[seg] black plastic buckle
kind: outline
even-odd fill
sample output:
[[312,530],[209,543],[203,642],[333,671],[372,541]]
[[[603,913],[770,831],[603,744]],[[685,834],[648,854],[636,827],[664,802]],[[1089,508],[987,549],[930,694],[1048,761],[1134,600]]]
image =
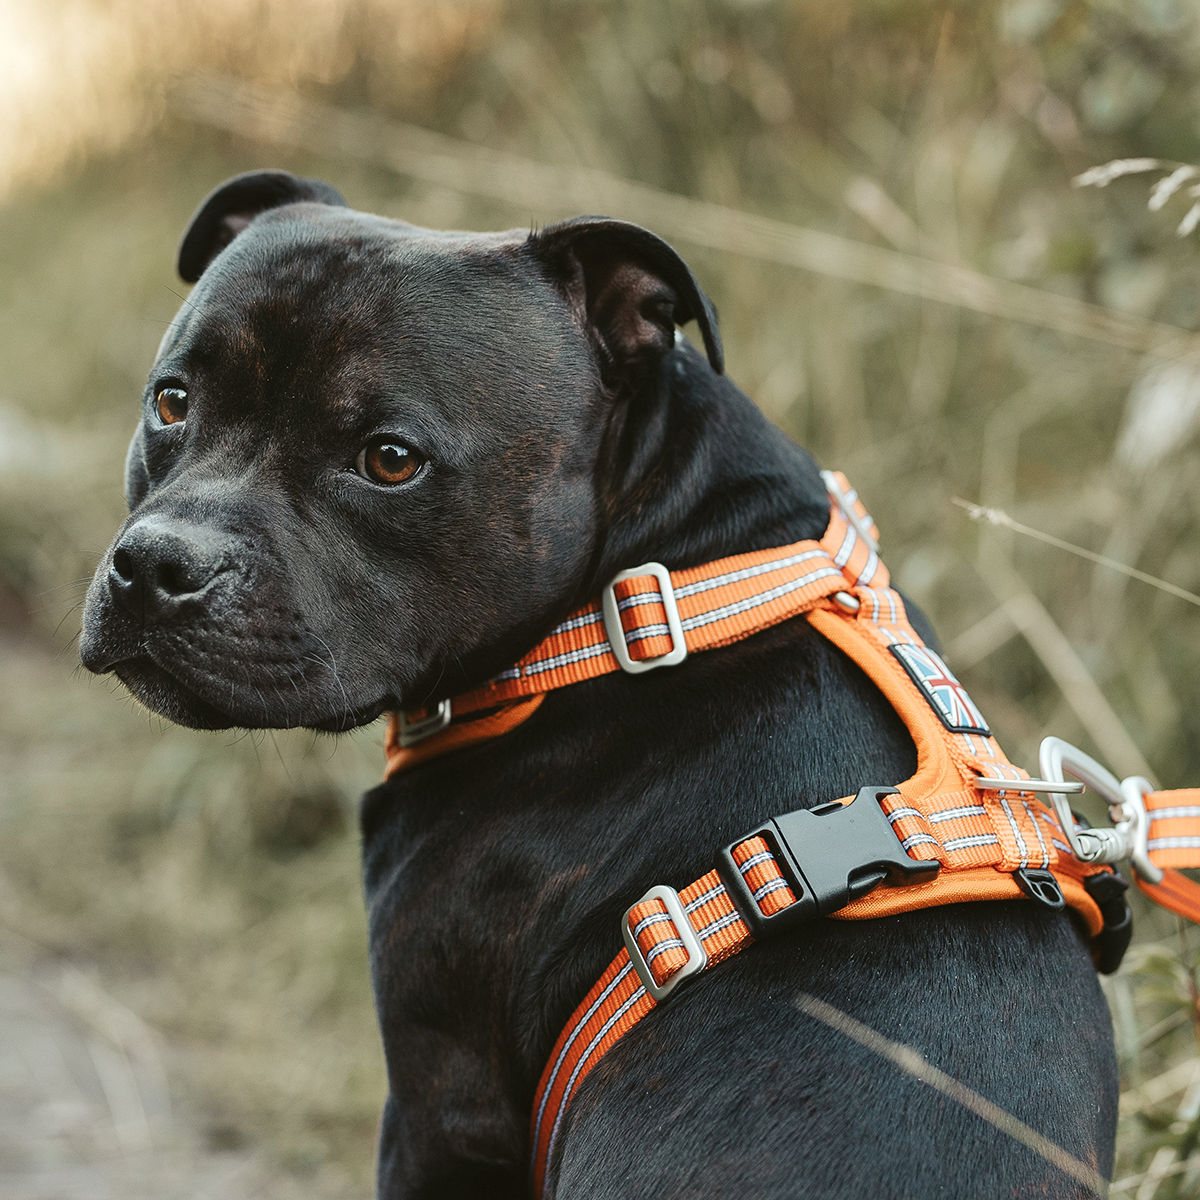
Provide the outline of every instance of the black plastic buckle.
[[[936,876],[940,863],[910,858],[878,803],[880,796],[899,793],[894,787],[865,786],[849,804],[834,803],[777,816],[724,848],[717,865],[719,875],[737,910],[757,940],[835,912],[887,881],[897,884],[925,883]],[[732,855],[733,847],[755,836],[764,838],[798,902],[771,916],[764,915]]]

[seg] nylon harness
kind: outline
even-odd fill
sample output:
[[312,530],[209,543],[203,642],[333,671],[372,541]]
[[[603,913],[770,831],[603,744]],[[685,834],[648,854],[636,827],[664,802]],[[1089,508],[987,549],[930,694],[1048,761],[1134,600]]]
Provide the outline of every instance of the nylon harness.
[[[1027,899],[1076,912],[1088,933],[1097,969],[1115,971],[1131,937],[1131,916],[1123,897],[1125,880],[1103,861],[1082,862],[1075,848],[1116,831],[1086,831],[1068,811],[1064,795],[1082,786],[1064,782],[1057,813],[1034,792],[1053,790],[1009,762],[974,703],[938,654],[919,638],[877,552],[878,530],[844,475],[823,472],[832,505],[824,536],[671,573],[655,562],[618,574],[597,601],[573,613],[522,659],[480,688],[424,711],[392,714],[386,739],[387,779],[438,755],[499,736],[530,718],[550,690],[620,670],[635,674],[681,662],[688,654],[729,644],[800,614],[862,669],[903,719],[917,749],[917,772],[896,787],[864,787],[855,797],[774,817],[718,853],[715,868],[683,890],[654,886],[625,913],[621,926],[624,947],[573,1013],[550,1054],[535,1097],[531,1128],[533,1194],[537,1197],[571,1098],[605,1052],[684,982],[761,939],[822,916],[855,921],[965,901]],[[1141,780],[1143,854],[1136,882],[1156,903],[1200,922],[1200,887],[1172,868],[1200,865],[1200,789],[1154,791]],[[1103,768],[1078,755],[1095,772],[1075,771],[1093,783]]]

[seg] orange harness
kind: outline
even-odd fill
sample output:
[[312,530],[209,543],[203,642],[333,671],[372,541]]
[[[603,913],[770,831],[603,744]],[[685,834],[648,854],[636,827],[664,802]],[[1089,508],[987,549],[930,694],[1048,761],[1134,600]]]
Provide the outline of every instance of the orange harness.
[[[1171,910],[1200,921],[1200,887],[1169,867],[1200,866],[1200,789],[1155,793],[1144,779],[1118,782],[1088,757],[1051,738],[1053,780],[1034,780],[1008,761],[973,702],[939,656],[918,637],[876,551],[877,528],[842,474],[825,472],[832,512],[824,537],[671,573],[653,563],[618,574],[598,601],[574,613],[517,664],[482,687],[424,712],[392,715],[386,743],[389,777],[434,756],[499,735],[532,716],[547,691],[621,669],[634,673],[676,664],[695,651],[720,647],[800,614],[860,666],[901,716],[917,749],[918,771],[895,788],[871,787],[839,802],[776,817],[725,849],[716,868],[681,891],[655,886],[627,911],[621,925],[625,946],[577,1008],[553,1048],[536,1093],[531,1130],[534,1196],[541,1196],[545,1170],[571,1097],[602,1055],[680,984],[781,928],[826,915],[855,921],[965,901],[1033,898],[1054,908],[1072,907],[1088,930],[1099,969],[1115,970],[1131,934],[1123,881],[1107,864],[1132,853],[1140,888]],[[1086,830],[1073,821],[1065,797],[1083,785],[1064,781],[1064,768],[1122,808],[1116,830]],[[1037,791],[1053,793],[1053,809],[1037,798]]]

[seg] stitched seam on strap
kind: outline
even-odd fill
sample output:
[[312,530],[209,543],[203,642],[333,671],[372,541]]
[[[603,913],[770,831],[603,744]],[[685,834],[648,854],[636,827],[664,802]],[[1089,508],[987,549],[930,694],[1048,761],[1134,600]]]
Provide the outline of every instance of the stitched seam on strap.
[[523,668],[523,674],[527,677],[542,673],[560,666],[569,665],[605,654],[612,654],[610,642],[606,641],[595,645],[567,652],[534,662]]
[[1021,833],[1019,826],[1012,812],[1007,798],[1000,800],[1001,806],[1012,829],[1020,857],[1020,867],[1023,868],[1029,865],[1029,855],[1028,848]]
[[739,867],[739,871],[743,876],[747,874],[749,870],[756,866],[768,861],[773,861],[773,857],[770,852],[765,850],[756,853],[743,862]]
[[930,814],[927,819],[931,824],[971,816],[986,816],[986,809],[980,805],[958,807]]
[[663,953],[671,949],[684,948],[684,942],[679,937],[665,939],[656,944],[647,952],[642,952],[643,959],[647,966]]
[[649,913],[638,922],[633,931],[633,935],[636,939],[646,929],[655,924],[672,921],[669,914],[665,912],[661,913]]
[[938,844],[937,839],[932,835],[925,833],[917,833],[901,840],[901,844],[903,848],[907,850],[910,846],[924,844]]
[[757,904],[764,898],[771,893],[789,886],[786,880],[782,878],[768,880],[752,893],[752,897]]
[[643,606],[657,603],[661,604],[663,600],[663,594],[657,591],[632,594],[619,601],[617,606],[619,611],[624,611],[634,607]]
[[697,932],[697,937],[702,941],[707,939],[723,929],[742,919],[736,910],[715,920]]
[[662,624],[653,624],[655,625],[640,626],[624,633],[625,640],[627,644],[657,636],[669,636],[670,632],[669,626]]
[[1042,868],[1045,869],[1049,867],[1050,863],[1049,851],[1039,826],[1031,809],[1028,801],[1021,801],[1025,811],[1031,823],[1042,853]]
[[550,633],[550,637],[599,623],[603,620],[602,613],[598,612],[589,612],[570,618],[556,626]]
[[852,524],[848,524],[842,543],[833,559],[834,564],[840,569],[844,567],[851,557],[855,545],[858,539],[858,535]]
[[686,904],[683,909],[689,916],[700,908],[724,894],[726,889],[723,884],[719,883]]
[[951,851],[971,847],[998,844],[999,840],[994,834],[976,835],[947,840],[942,843],[944,850]]

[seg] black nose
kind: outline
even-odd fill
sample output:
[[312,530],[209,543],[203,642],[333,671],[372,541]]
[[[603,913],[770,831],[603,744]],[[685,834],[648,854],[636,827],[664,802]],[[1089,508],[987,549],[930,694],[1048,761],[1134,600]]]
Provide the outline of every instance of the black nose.
[[141,617],[158,616],[170,611],[182,600],[202,591],[216,576],[232,565],[232,540],[222,532],[176,520],[151,516],[139,521],[128,529],[115,548],[109,575],[109,584],[115,598],[123,607]]

